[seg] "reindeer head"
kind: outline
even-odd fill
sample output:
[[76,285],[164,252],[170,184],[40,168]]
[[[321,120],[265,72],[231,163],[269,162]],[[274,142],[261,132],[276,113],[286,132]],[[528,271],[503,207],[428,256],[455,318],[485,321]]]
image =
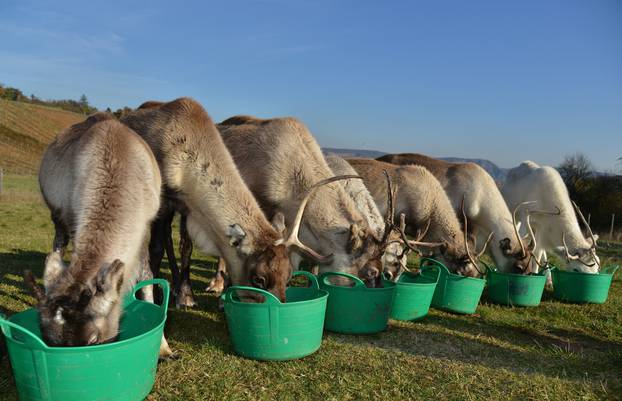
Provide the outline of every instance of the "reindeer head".
[[65,267],[59,252],[54,252],[47,256],[44,277],[45,291],[35,283],[34,277],[30,272],[26,272],[25,278],[26,282],[31,288],[39,302],[37,308],[40,314],[40,325],[43,340],[50,346],[79,346],[99,344],[113,341],[117,337],[121,310],[121,289],[123,285],[124,273],[124,264],[118,260],[103,266],[95,276],[85,281],[77,279],[71,274],[71,270]]
[[[514,270],[518,272],[528,274],[536,270],[534,269],[535,265],[542,267],[544,266],[534,253],[537,247],[537,240],[531,225],[530,220],[531,215],[537,214],[548,215],[560,215],[561,211],[558,207],[556,212],[536,210],[527,210],[526,217],[526,225],[528,233],[525,237],[521,237],[519,230],[519,223],[516,217],[518,211],[523,206],[536,203],[535,201],[526,201],[518,204],[512,212],[512,223],[519,248],[518,250],[513,250],[510,239],[506,238],[500,241],[500,246],[505,255],[514,259],[513,266]],[[526,246],[524,242],[531,237],[530,243]]]
[[570,250],[566,242],[565,232],[562,235],[563,248],[556,250],[565,257],[568,263],[567,269],[573,271],[596,274],[600,269],[600,258],[597,256],[596,251],[598,236],[594,234],[578,206],[574,201],[571,201],[582,222],[588,230],[589,238],[582,241],[586,245],[581,245],[575,246]]
[[[272,241],[263,245],[261,251],[246,258],[244,271],[249,275],[245,280],[253,286],[266,290],[272,293],[284,302],[286,286],[291,276],[292,269],[289,257],[289,249],[295,248],[320,263],[328,263],[332,261],[332,255],[323,256],[303,243],[298,237],[302,220],[306,206],[311,196],[317,188],[339,180],[361,177],[351,175],[343,175],[329,178],[318,182],[309,189],[299,205],[289,236],[285,237],[286,228],[283,213],[275,213],[272,223],[280,238],[267,240]],[[243,240],[246,235],[239,225],[235,224],[230,226],[227,235],[230,239],[230,244],[243,252]],[[257,297],[250,292],[248,296],[252,298]],[[354,231],[355,235],[359,236],[358,231]]]

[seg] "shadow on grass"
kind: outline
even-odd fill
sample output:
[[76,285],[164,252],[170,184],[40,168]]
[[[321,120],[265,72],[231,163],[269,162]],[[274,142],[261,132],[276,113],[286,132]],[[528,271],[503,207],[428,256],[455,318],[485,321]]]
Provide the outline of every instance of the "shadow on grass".
[[520,374],[539,374],[555,378],[562,377],[579,381],[589,380],[595,388],[603,385],[619,390],[622,386],[618,367],[622,356],[622,345],[600,340],[578,333],[565,330],[553,330],[549,333],[540,333],[527,328],[518,328],[513,326],[486,321],[475,316],[467,318],[444,313],[440,315],[431,315],[419,322],[393,322],[386,332],[374,335],[363,336],[328,334],[333,340],[354,345],[366,344],[392,351],[397,351],[420,357],[438,358],[490,368],[501,368]]

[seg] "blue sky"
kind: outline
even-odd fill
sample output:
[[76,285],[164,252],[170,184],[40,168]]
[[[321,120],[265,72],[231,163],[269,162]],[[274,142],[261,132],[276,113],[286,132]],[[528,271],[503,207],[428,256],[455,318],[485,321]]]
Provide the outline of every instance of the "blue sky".
[[599,169],[613,169],[622,153],[622,2],[616,0],[518,1],[417,1],[399,2],[268,0],[212,2],[204,1],[42,2],[3,0],[0,4],[0,82],[46,98],[78,98],[83,92],[97,108],[135,106],[148,99],[166,100],[188,95],[200,101],[216,121],[241,113],[266,117],[290,115],[305,121],[322,146],[374,149],[391,152],[415,151],[435,156],[484,157],[506,168],[528,159],[556,166],[565,154],[584,151]]

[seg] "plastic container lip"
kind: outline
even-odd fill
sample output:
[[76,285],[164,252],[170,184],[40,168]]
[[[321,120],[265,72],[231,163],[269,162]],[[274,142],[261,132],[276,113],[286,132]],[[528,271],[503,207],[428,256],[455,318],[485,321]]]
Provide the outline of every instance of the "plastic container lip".
[[[558,273],[569,274],[581,276],[612,276],[617,270],[618,265],[611,265],[613,266],[608,266],[604,268],[600,271],[596,273],[581,272],[569,270],[559,269],[561,268],[555,268],[554,272]],[[613,271],[605,272],[602,270],[606,270],[604,269],[613,269]]]
[[[315,289],[317,295],[311,298],[300,301],[287,302],[276,304],[272,304],[269,306],[277,306],[281,308],[286,307],[293,307],[305,304],[317,302],[317,301],[328,297],[329,293],[327,291],[319,289]],[[266,302],[245,302],[237,300],[236,301],[233,297],[231,301],[237,305],[244,305],[244,307],[265,307],[267,306]],[[309,287],[293,287],[296,288],[311,288]],[[239,291],[244,291],[243,289]],[[224,300],[224,295],[222,296]]]
[[[104,344],[86,346],[72,347],[50,346],[45,343],[41,337],[37,336],[45,346],[45,351],[55,353],[78,353],[102,351],[112,348],[116,348],[131,344],[144,338],[150,335],[155,331],[160,329],[164,325],[166,321],[165,317],[163,317],[158,325],[147,331],[136,336],[122,340]],[[24,313],[34,309],[35,308],[31,308],[12,316],[8,321],[21,327],[26,331],[30,331],[25,327],[17,323],[12,320],[13,317]],[[133,302],[140,302],[148,305],[152,305],[156,308],[160,309],[160,306],[145,301],[137,300]],[[8,341],[18,342],[10,338],[4,337]]]
[[490,273],[504,276],[513,277],[533,278],[537,278],[544,277],[543,273],[547,270],[542,270],[542,273],[538,273],[534,274],[532,273],[528,274],[508,273],[502,272],[495,270],[489,270]]

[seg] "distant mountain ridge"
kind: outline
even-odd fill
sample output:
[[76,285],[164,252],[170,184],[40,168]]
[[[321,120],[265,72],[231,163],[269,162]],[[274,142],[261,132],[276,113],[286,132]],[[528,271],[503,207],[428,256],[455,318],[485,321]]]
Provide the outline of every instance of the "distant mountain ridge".
[[[437,158],[448,162],[461,163],[472,162],[479,165],[483,168],[497,181],[503,182],[507,175],[509,169],[500,167],[491,161],[486,159],[472,158],[442,157]],[[371,150],[352,149],[340,148],[322,148],[324,154],[333,153],[343,157],[351,157],[376,158],[387,154],[386,152]]]

